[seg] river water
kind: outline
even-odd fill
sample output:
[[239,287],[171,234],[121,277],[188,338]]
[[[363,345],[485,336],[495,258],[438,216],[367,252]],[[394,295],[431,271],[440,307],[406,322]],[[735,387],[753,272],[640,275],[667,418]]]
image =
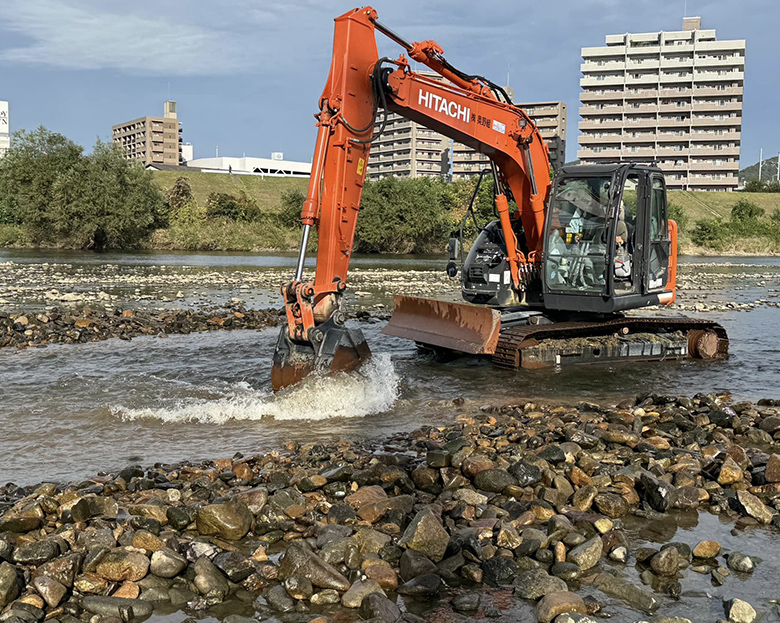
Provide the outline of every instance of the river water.
[[[465,357],[443,362],[419,352],[412,343],[381,334],[382,322],[360,323],[375,356],[359,373],[312,379],[275,397],[270,390],[270,361],[278,329],[259,331],[224,331],[159,338],[153,337],[0,352],[0,482],[67,481],[134,464],[203,459],[261,452],[289,440],[310,441],[323,438],[379,438],[389,433],[452,420],[461,411],[479,405],[531,400],[552,402],[617,401],[650,391],[673,395],[731,391],[737,400],[780,396],[780,309],[759,301],[776,302],[780,286],[780,261],[776,258],[684,258],[681,271],[685,287],[680,298],[682,304],[757,303],[750,311],[714,311],[700,314],[723,323],[731,337],[731,358],[718,362],[675,362],[512,372],[497,370],[484,359]],[[98,302],[108,306],[198,306],[240,298],[252,306],[279,305],[275,285],[288,275],[294,256],[249,255],[35,253],[0,251],[0,297],[6,310],[41,308],[48,304],[66,305],[64,293],[79,294],[73,305]],[[454,297],[451,285],[441,275],[441,257],[355,257],[351,307],[391,306],[390,294],[410,291]],[[465,406],[453,406],[454,398],[465,398]]]

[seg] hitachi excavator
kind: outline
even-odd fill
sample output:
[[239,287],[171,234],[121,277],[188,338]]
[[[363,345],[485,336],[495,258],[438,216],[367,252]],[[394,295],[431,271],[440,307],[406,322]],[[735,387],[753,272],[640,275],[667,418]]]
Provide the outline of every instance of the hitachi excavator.
[[[283,287],[287,322],[281,329],[273,358],[272,383],[274,390],[296,383],[313,371],[350,370],[371,354],[361,330],[346,327],[343,300],[371,144],[384,129],[387,112],[394,112],[488,156],[494,185],[495,221],[478,224],[472,203],[457,234],[449,241],[450,261],[446,269],[452,278],[459,273],[464,304],[396,295],[393,316],[383,331],[432,349],[488,356],[501,368],[540,368],[580,363],[691,358],[710,359],[727,356],[728,338],[720,324],[691,318],[625,314],[630,310],[673,303],[676,295],[677,225],[668,218],[664,176],[657,167],[627,163],[563,166],[552,179],[547,147],[530,117],[512,102],[506,91],[484,77],[465,74],[445,60],[441,47],[433,41],[409,43],[378,21],[376,10],[365,6],[336,18],[333,56],[328,80],[319,102],[318,131],[307,197],[302,206],[302,239],[294,279]],[[311,227],[319,232],[315,280],[302,281]],[[378,30],[405,50],[397,59],[379,58],[375,39]],[[464,226],[471,218],[479,234],[460,267]],[[436,72],[432,77],[411,70],[409,58]]]

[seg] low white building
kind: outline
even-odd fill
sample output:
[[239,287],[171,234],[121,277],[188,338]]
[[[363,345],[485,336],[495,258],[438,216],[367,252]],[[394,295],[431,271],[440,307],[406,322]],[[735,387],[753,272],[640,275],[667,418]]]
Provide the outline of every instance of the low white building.
[[239,158],[228,157],[198,158],[187,161],[185,166],[198,168],[205,172],[241,174],[251,174],[284,177],[309,177],[311,173],[311,163],[305,162],[287,161],[278,157],[283,155],[279,152],[275,152],[272,158],[243,157]]
[[8,102],[4,101],[0,101],[0,159],[4,156],[10,147],[10,137],[9,114]]

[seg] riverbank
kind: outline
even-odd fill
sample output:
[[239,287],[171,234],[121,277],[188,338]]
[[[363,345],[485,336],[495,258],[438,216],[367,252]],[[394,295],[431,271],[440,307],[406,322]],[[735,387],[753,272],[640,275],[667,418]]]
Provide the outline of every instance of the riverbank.
[[[426,427],[374,441],[324,440],[309,444],[287,443],[283,448],[256,455],[122,469],[74,483],[0,488],[0,604],[6,621],[110,621],[136,619],[176,611],[240,623],[251,617],[274,621],[460,621],[482,619],[582,622],[609,615],[621,621],[713,621],[730,613],[733,621],[747,621],[776,608],[766,587],[780,567],[765,551],[775,534],[780,483],[780,402],[732,403],[724,395],[687,398],[645,396],[616,405],[523,403],[481,408],[474,402],[455,401],[451,407],[458,417],[448,426]],[[718,515],[723,528],[705,519]]]

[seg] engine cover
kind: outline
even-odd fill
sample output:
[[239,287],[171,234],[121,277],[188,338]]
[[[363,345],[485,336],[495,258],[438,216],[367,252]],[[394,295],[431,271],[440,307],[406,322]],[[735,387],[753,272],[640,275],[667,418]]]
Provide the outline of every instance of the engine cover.
[[473,304],[501,307],[520,306],[524,302],[518,292],[513,289],[509,265],[506,259],[506,249],[499,221],[493,221],[487,225],[480,234],[468,253],[461,272],[462,294],[464,300]]

